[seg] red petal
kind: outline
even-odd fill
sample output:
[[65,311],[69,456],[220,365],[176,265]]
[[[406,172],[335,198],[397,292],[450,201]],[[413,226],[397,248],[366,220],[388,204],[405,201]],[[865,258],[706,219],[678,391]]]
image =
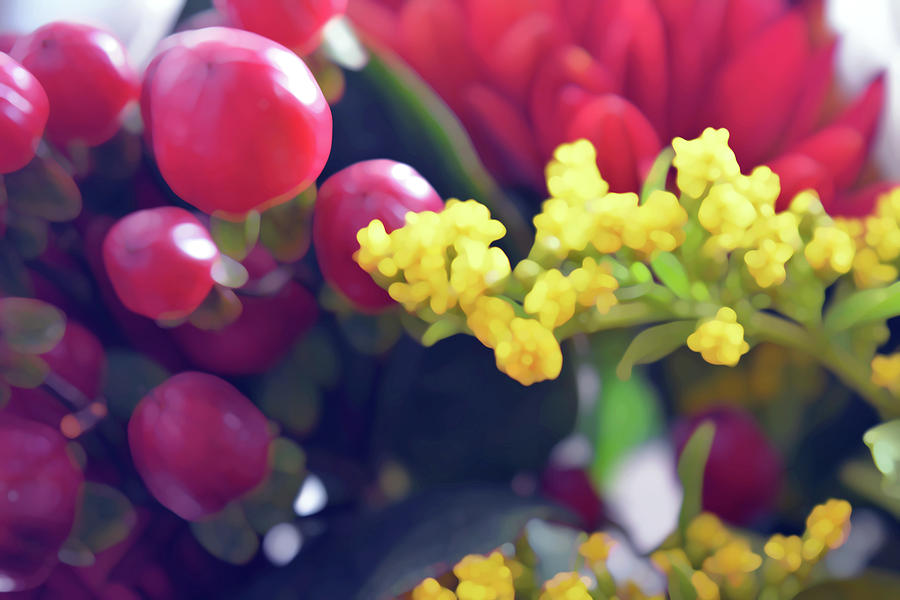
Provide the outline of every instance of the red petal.
[[561,10],[568,23],[570,29],[573,33],[573,39],[579,43],[586,43],[585,35],[590,35],[592,29],[588,27],[590,21],[589,17],[596,0],[560,0]]
[[898,182],[880,182],[868,186],[852,194],[844,194],[837,197],[830,203],[824,206],[831,216],[855,217],[863,217],[873,213],[877,200],[883,194],[892,190],[900,185]]
[[397,46],[399,39],[397,32],[399,14],[402,4],[395,7],[388,6],[384,0],[352,0],[347,7],[347,14],[353,22],[365,35],[367,39],[399,50]]
[[598,157],[597,162],[602,175],[609,182],[611,190],[617,192],[638,191],[644,175],[661,149],[659,139],[653,127],[637,107],[618,95],[606,94],[595,98],[580,108],[567,129],[567,140],[586,138],[595,145]]
[[740,162],[749,167],[760,163],[774,150],[777,140],[786,127],[790,112],[798,96],[803,72],[808,60],[810,51],[806,25],[800,13],[792,12],[772,25],[724,67],[715,82],[708,113],[712,118],[710,124],[729,128],[731,145]]
[[787,11],[789,3],[784,0],[729,0],[725,23],[726,33],[724,42],[730,52],[736,51],[749,42],[766,27]]
[[861,134],[868,144],[871,140],[881,116],[885,95],[886,77],[882,74],[875,79],[866,90],[834,123],[848,126],[855,129]]
[[517,183],[524,183],[536,188],[540,188],[543,165],[537,151],[532,133],[524,117],[516,107],[496,91],[482,84],[474,84],[465,90],[463,98],[465,119],[472,124],[468,129],[485,161],[493,160],[507,180]]
[[781,183],[781,192],[776,205],[776,210],[781,211],[787,209],[796,194],[802,191],[812,189],[817,191],[822,202],[826,207],[832,202],[834,195],[834,182],[828,171],[820,164],[808,156],[801,154],[793,154],[784,155],[769,163],[770,168],[779,175]]
[[796,142],[812,132],[821,119],[824,105],[831,88],[834,70],[834,55],[836,44],[831,43],[817,51],[808,64],[801,89],[800,95],[795,106],[782,142],[784,146],[788,146]]
[[664,131],[668,85],[666,37],[661,16],[652,0],[608,0],[597,3],[593,16],[593,31],[600,33],[587,42],[587,47],[599,62],[607,68],[620,92],[642,110],[659,131]]
[[791,152],[805,155],[811,158],[824,167],[833,179],[838,190],[848,188],[858,177],[866,158],[866,143],[860,133],[854,129],[846,126],[833,125],[793,147]]
[[596,95],[611,92],[612,88],[609,73],[585,49],[575,46],[567,46],[551,54],[540,66],[534,80],[530,105],[531,118],[539,141],[542,154],[548,157],[557,145],[563,141],[565,129],[564,122],[570,118],[582,102]]
[[560,23],[543,14],[535,13],[522,18],[511,25],[498,40],[486,62],[496,83],[524,105],[527,103],[527,92],[541,58],[560,45],[562,39]]

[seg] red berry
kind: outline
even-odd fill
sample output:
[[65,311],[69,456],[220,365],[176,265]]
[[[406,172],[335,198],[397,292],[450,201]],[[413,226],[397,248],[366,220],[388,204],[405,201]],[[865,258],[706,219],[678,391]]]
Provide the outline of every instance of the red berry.
[[12,387],[9,402],[2,409],[2,414],[11,415],[38,422],[59,430],[62,419],[71,412],[56,398],[43,388],[26,389]]
[[48,119],[48,101],[46,93],[36,78],[21,65],[6,54],[0,52],[0,140],[0,174],[12,172],[24,167],[33,158]]
[[679,424],[674,431],[674,437],[680,453],[695,429],[705,421],[710,420],[715,424],[716,431],[704,474],[703,493],[703,508],[734,524],[745,525],[764,514],[772,508],[780,489],[783,471],[782,462],[778,453],[760,429],[752,416],[744,410],[735,407],[718,406]]
[[184,355],[196,366],[217,374],[230,375],[258,374],[267,371],[283,358],[300,336],[307,331],[315,321],[318,311],[315,298],[301,286],[290,280],[273,296],[241,295],[242,311],[237,320],[219,330],[202,330],[190,324],[185,324],[172,330],[172,335]]
[[106,363],[103,346],[93,333],[75,321],[68,319],[62,340],[53,349],[41,356],[47,363],[52,373],[77,389],[88,399],[96,399],[101,389]]
[[320,173],[331,151],[332,121],[330,109],[312,74],[301,59],[282,46],[250,32],[220,27],[179,33],[163,42],[163,51],[150,67],[143,96],[147,99],[153,149],[162,176],[177,195],[205,212],[237,216],[287,201],[311,184]]
[[83,476],[71,458],[66,448],[66,441],[60,433],[40,423],[2,414],[0,418],[0,591],[6,592],[34,587],[44,580],[57,562],[57,553],[73,527]]
[[108,32],[91,26],[64,22],[56,22],[44,26],[21,38],[14,45],[11,54],[37,78],[46,91],[51,107],[46,131],[50,140],[61,147],[75,141],[92,146],[98,145],[110,139],[119,130],[121,113],[128,103],[136,99],[138,91],[138,77],[127,62],[124,46]]
[[603,513],[603,509],[601,501],[594,486],[585,470],[580,468],[569,468],[550,465],[541,473],[540,488],[542,494],[568,508],[581,518],[583,527],[590,531],[599,526]]
[[135,464],[149,490],[159,502],[183,518],[193,520],[215,513],[259,484],[267,474],[269,446],[271,439],[266,418],[251,402],[229,383],[212,375],[196,372],[185,372],[172,377],[152,390],[140,402],[131,417],[128,428],[129,443]]
[[347,0],[214,0],[214,4],[234,26],[262,35],[301,53],[308,53],[315,49],[318,44],[321,30],[330,19],[344,13],[347,7]]
[[103,261],[115,292],[125,306],[134,312],[152,318],[179,318],[187,315],[197,308],[213,287],[212,268],[219,255],[218,250],[200,221],[187,211],[176,207],[161,207],[134,212],[121,219],[110,229],[103,243]]
[[330,177],[320,188],[315,206],[313,226],[313,241],[317,257],[323,276],[362,310],[378,311],[393,304],[392,300],[353,259],[353,255],[359,248],[357,232],[375,219],[380,219],[388,232],[403,226],[406,212],[440,211],[444,208],[441,198],[428,182],[410,166],[387,159],[376,159],[353,164]]

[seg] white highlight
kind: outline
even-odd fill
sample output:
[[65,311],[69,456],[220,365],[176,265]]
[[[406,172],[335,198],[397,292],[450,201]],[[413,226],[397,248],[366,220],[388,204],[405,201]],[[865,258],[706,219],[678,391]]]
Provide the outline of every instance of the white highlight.
[[321,511],[327,504],[328,498],[326,489],[321,479],[314,474],[310,473],[305,479],[295,499],[293,507],[296,514],[302,517],[313,515]]
[[296,557],[303,545],[303,536],[297,527],[289,523],[280,523],[271,528],[265,535],[262,542],[262,549],[268,560],[276,566],[284,566],[288,564]]

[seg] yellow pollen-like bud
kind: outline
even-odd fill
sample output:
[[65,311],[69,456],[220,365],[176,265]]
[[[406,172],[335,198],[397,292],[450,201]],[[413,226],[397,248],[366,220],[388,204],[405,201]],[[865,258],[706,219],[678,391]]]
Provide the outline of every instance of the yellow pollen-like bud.
[[743,339],[744,329],[737,321],[737,316],[733,309],[725,307],[719,309],[714,319],[709,320],[701,324],[687,339],[687,344],[690,349],[701,354],[706,361],[712,364],[719,365],[733,366],[737,364],[741,356],[749,350],[749,346]]

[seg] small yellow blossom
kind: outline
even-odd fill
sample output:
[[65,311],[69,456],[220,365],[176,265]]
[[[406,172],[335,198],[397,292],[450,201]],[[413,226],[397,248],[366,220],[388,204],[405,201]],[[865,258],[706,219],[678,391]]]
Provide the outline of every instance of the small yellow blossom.
[[582,266],[572,271],[568,277],[576,294],[578,304],[585,307],[594,307],[602,314],[606,314],[612,306],[618,302],[614,292],[619,286],[618,282],[611,273],[611,269],[607,265],[599,263],[591,257],[585,257],[582,262]]
[[728,145],[729,132],[725,129],[706,128],[698,139],[686,140],[682,138],[674,138],[672,145],[675,151],[673,165],[677,170],[677,186],[685,193],[694,198],[700,198],[710,184],[729,180],[739,175],[740,171],[735,155]]
[[732,183],[727,182],[714,185],[702,202],[698,214],[699,223],[713,236],[710,241],[711,246],[726,251],[730,251],[740,247],[748,231],[757,219],[758,215],[756,208],[748,197],[739,192]]
[[572,143],[562,144],[555,150],[553,160],[546,166],[546,180],[548,190],[553,197],[574,199],[584,201],[605,195],[609,189],[607,182],[603,180],[596,164],[596,150],[590,141],[582,139]]
[[476,337],[486,346],[490,348],[495,348],[501,340],[509,337],[509,326],[515,315],[514,307],[507,301],[497,297],[483,296],[477,300],[467,316],[467,325]]
[[514,600],[514,590],[512,574],[505,562],[503,555],[497,551],[488,556],[476,555],[469,555],[463,558],[452,570],[459,581],[456,591],[459,600]]
[[801,538],[795,535],[789,536],[784,536],[780,534],[775,534],[766,543],[764,547],[764,551],[766,555],[777,562],[786,571],[790,573],[796,572],[803,563],[803,542]]
[[690,567],[690,561],[684,550],[680,548],[675,548],[671,549],[654,551],[650,556],[651,561],[655,567],[663,573],[667,575],[671,574],[674,565],[685,567]]
[[432,578],[427,578],[412,590],[412,600],[457,600],[457,596],[450,590],[441,586],[439,582]]
[[539,600],[591,600],[591,596],[584,580],[576,572],[564,572],[556,575],[545,584]]
[[814,560],[819,558],[826,549],[834,549],[843,544],[849,534],[851,509],[850,503],[844,500],[830,499],[826,503],[815,506],[807,518],[803,552],[805,560]]
[[870,288],[886,285],[896,280],[898,276],[898,271],[896,267],[892,265],[882,263],[876,251],[871,248],[866,247],[858,248],[854,258],[852,271],[854,277],[854,281],[859,288]]
[[550,329],[560,326],[569,320],[574,314],[576,302],[576,291],[571,281],[557,269],[549,269],[538,276],[531,290],[524,298],[524,310],[530,314],[536,315],[541,324]]
[[617,543],[615,539],[604,533],[598,532],[592,534],[586,541],[579,545],[578,552],[591,565],[606,562],[612,549]]
[[494,290],[511,272],[509,260],[505,253],[500,248],[488,246],[476,240],[466,239],[456,243],[456,256],[451,263],[450,285],[453,291],[458,297],[460,304],[464,307],[489,290]]
[[793,247],[783,242],[777,242],[771,239],[763,239],[757,249],[748,251],[744,256],[744,260],[751,275],[761,288],[767,288],[783,283],[786,277],[785,265],[795,253]]
[[610,253],[618,251],[623,245],[622,237],[627,226],[634,220],[638,207],[639,197],[633,193],[610,193],[602,197],[589,201],[587,207],[589,214],[593,216],[595,224],[593,228],[591,242],[597,251],[603,253]]
[[781,191],[780,178],[767,166],[758,166],[748,176],[738,175],[731,180],[737,191],[750,200],[756,209],[763,215],[774,214],[774,208]]
[[704,512],[694,518],[688,526],[685,533],[688,543],[694,545],[707,552],[715,551],[725,545],[732,537],[728,530],[718,517],[711,513]]
[[555,378],[560,374],[562,363],[562,353],[558,342],[551,331],[537,320],[515,317],[510,323],[508,337],[500,340],[494,349],[498,369],[524,385]]
[[752,551],[746,540],[735,538],[719,549],[704,561],[703,568],[707,573],[724,576],[732,586],[738,586],[744,581],[746,574],[753,572],[762,565],[762,557]]
[[562,198],[550,198],[543,203],[541,212],[532,219],[536,229],[535,240],[535,246],[539,248],[544,252],[562,260],[572,252],[582,252],[590,242],[596,228],[596,216],[587,212],[584,204],[575,205]]
[[698,600],[720,600],[719,586],[703,571],[695,571],[691,577],[691,582],[697,593]]
[[833,226],[819,226],[814,229],[813,237],[804,250],[804,255],[811,266],[817,271],[829,270],[835,273],[842,274],[848,273],[853,265],[856,248],[853,240],[847,232],[837,227]]
[[687,212],[674,195],[662,190],[656,190],[649,195],[645,202],[634,210],[634,217],[626,222],[622,231],[622,241],[625,246],[649,255],[656,251],[671,252],[683,243],[685,236],[683,228],[688,219]]
[[871,379],[873,383],[889,390],[895,395],[900,395],[900,352],[888,355],[877,354],[871,361],[871,366],[872,372]]
[[701,354],[706,361],[712,364],[719,365],[733,366],[737,364],[741,356],[749,350],[749,345],[743,340],[744,329],[737,321],[737,316],[733,309],[726,307],[721,307],[714,318],[703,323],[687,339],[687,344],[690,349]]

